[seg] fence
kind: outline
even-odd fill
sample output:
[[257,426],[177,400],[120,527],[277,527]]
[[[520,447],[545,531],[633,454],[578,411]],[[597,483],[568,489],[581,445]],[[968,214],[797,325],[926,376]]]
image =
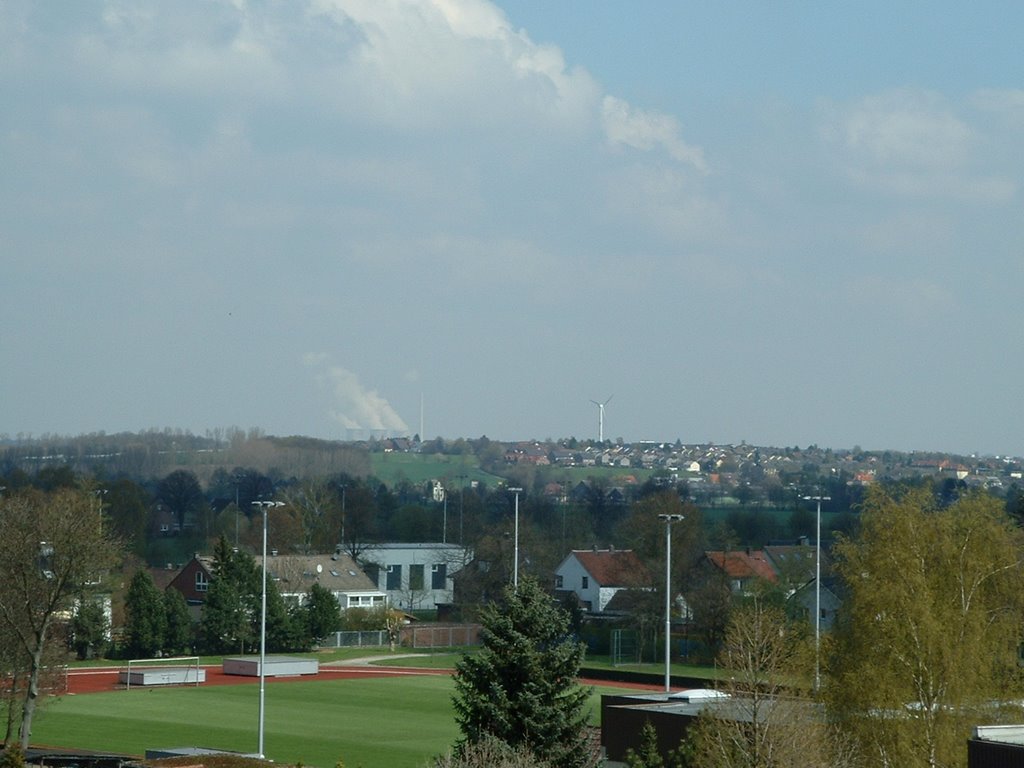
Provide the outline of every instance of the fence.
[[[426,626],[406,625],[400,629],[399,644],[404,647],[419,648],[435,648],[478,645],[480,628],[479,624],[467,624],[435,625]],[[373,631],[338,631],[320,641],[320,648],[370,647],[374,648],[385,647],[389,645],[388,633],[382,629]]]
[[477,624],[452,624],[450,625],[406,625],[402,627],[400,635],[400,644],[405,647],[420,648],[439,648],[478,645],[481,626]]
[[388,645],[388,633],[382,629],[374,631],[338,631],[329,636],[322,639],[319,644],[321,648],[368,647],[380,647]]

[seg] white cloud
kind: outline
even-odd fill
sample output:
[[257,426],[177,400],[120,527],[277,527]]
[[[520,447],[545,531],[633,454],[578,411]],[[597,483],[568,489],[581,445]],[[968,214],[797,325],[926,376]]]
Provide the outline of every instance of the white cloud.
[[866,98],[846,114],[842,129],[844,142],[847,149],[866,158],[872,162],[884,165],[920,169],[948,169],[962,166],[968,158],[972,134],[967,125],[953,114],[943,99],[935,94],[911,91],[896,91]]
[[354,430],[386,431],[396,433],[404,433],[410,430],[385,397],[375,390],[367,389],[359,380],[356,374],[338,365],[330,364],[328,355],[308,353],[302,357],[305,364],[321,369],[316,377],[319,384],[327,389],[334,402],[329,411],[330,418],[347,429]]
[[901,197],[940,198],[979,203],[1005,202],[1015,194],[1017,186],[1014,180],[985,168],[980,157],[982,138],[980,131],[955,111],[945,98],[933,92],[903,89],[869,96],[852,105],[832,107],[824,111],[822,133],[847,177],[855,183]]
[[610,144],[621,144],[640,150],[648,151],[658,148],[662,149],[677,161],[688,164],[703,172],[708,170],[702,149],[688,144],[681,137],[678,122],[670,116],[655,112],[641,110],[614,96],[606,95],[602,102],[602,122]]
[[1001,117],[1018,128],[1024,128],[1024,89],[981,89],[973,95],[971,102],[975,108]]

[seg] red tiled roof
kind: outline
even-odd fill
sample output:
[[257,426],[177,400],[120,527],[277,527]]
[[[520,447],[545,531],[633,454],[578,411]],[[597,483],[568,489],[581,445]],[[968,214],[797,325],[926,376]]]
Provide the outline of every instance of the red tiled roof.
[[765,553],[761,551],[750,551],[738,550],[736,551],[709,551],[705,553],[706,557],[729,577],[734,579],[759,578],[772,582],[777,582],[777,576]]
[[619,586],[632,586],[647,579],[646,569],[632,550],[574,550],[573,554],[597,584],[604,587]]

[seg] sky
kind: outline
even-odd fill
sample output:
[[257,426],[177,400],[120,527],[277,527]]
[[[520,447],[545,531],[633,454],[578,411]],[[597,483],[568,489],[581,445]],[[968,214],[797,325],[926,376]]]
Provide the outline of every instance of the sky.
[[557,0],[87,0],[65,4],[4,0],[0,15],[0,435],[10,436],[234,427],[339,440],[383,433],[503,439],[596,438],[604,402],[604,438],[1024,455],[1024,151],[1024,57],[1019,54],[1024,5],[1014,2],[737,2]]

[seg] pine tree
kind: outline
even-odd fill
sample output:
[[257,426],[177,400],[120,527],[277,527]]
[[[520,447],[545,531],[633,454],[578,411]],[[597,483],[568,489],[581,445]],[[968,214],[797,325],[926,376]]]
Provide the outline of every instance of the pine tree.
[[153,657],[164,646],[164,635],[166,628],[166,615],[161,594],[147,571],[141,569],[132,577],[125,600],[125,634],[126,650],[130,658]]
[[664,761],[658,750],[656,730],[648,720],[641,729],[640,736],[641,741],[639,749],[635,750],[631,748],[627,750],[626,761],[627,768],[664,768]]
[[306,626],[309,637],[315,643],[339,629],[341,619],[338,602],[332,593],[318,583],[314,583],[308,593],[304,608],[306,616]]
[[586,729],[588,692],[578,684],[577,677],[585,647],[571,638],[567,613],[557,607],[534,579],[522,579],[517,589],[507,587],[502,604],[489,604],[482,612],[482,650],[478,654],[464,656],[457,665],[455,708],[458,723],[463,734],[462,747],[479,743],[488,738],[495,738],[515,748],[526,748],[539,759],[559,768],[578,768],[593,765],[593,755],[588,747]]
[[163,596],[163,606],[166,620],[163,650],[173,655],[190,649],[192,634],[192,620],[184,597],[181,592],[174,589],[168,589]]
[[109,623],[102,603],[95,599],[79,598],[70,626],[72,645],[79,659],[86,659],[103,656],[107,649],[109,633]]

